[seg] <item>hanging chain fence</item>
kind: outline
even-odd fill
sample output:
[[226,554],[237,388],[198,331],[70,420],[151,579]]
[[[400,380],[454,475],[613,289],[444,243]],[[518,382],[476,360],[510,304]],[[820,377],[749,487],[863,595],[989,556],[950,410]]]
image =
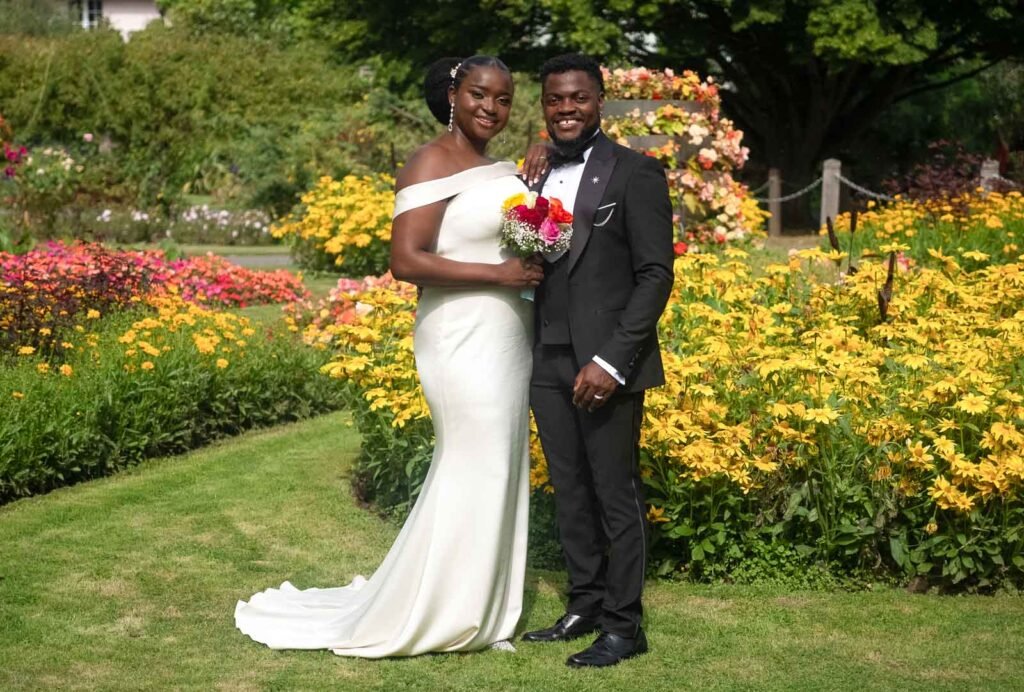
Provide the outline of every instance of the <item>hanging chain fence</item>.
[[[755,194],[768,187],[769,181],[754,189],[747,191],[759,203],[782,203],[803,196],[823,183],[823,178],[819,177],[803,188],[793,193],[779,197],[756,197]],[[858,184],[838,173],[838,180],[856,192],[874,199],[884,201],[894,201],[895,197],[873,191]],[[981,181],[983,185],[987,181],[999,181],[1018,189],[1023,188],[1021,184],[997,174],[995,174]]]
[[885,201],[893,201],[894,197],[887,195],[872,191],[850,180],[839,174],[837,176],[840,181],[857,192],[872,198]]
[[795,199],[808,193],[823,182],[820,176],[802,189],[794,193],[780,197],[774,198],[764,198],[754,197],[755,200],[762,203],[783,202]]
[[753,195],[760,192],[768,187],[770,183],[770,180],[768,180],[756,188],[748,189],[748,194]]
[[[987,180],[995,180],[1006,184],[1012,187],[1016,188],[1020,188],[1021,184],[1015,181],[1009,179],[1002,176],[997,173],[988,178]],[[983,185],[986,180],[982,178],[981,182]]]

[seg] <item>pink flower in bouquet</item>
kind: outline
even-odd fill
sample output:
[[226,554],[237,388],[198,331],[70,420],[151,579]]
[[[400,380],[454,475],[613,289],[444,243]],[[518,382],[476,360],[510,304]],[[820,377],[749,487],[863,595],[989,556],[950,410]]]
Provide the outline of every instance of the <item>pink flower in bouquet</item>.
[[561,235],[561,229],[558,224],[552,219],[548,217],[541,222],[539,229],[539,234],[544,243],[549,246],[554,245],[558,240]]

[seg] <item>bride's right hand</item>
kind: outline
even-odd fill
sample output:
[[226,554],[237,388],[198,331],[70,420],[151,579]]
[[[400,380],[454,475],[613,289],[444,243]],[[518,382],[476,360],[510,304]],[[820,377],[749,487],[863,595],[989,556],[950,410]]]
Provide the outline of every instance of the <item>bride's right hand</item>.
[[497,284],[505,287],[520,288],[537,287],[544,278],[542,260],[538,257],[521,258],[513,257],[497,265]]
[[553,148],[549,144],[541,142],[531,145],[525,156],[521,171],[521,174],[525,182],[530,186],[532,186],[539,182],[547,172],[549,165],[549,156]]

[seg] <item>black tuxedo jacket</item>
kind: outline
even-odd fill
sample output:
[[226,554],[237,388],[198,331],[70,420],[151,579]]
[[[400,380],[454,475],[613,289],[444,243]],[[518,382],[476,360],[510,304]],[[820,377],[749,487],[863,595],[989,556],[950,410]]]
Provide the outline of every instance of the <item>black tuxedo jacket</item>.
[[[665,383],[656,327],[671,292],[673,281],[672,212],[664,169],[658,161],[616,144],[600,132],[586,162],[574,206],[573,235],[569,251],[556,264],[545,263],[545,278],[535,294],[535,338],[540,344],[563,343],[568,339],[581,366],[597,355],[618,370],[626,380],[625,391],[636,392]],[[544,179],[533,189],[542,190]]]

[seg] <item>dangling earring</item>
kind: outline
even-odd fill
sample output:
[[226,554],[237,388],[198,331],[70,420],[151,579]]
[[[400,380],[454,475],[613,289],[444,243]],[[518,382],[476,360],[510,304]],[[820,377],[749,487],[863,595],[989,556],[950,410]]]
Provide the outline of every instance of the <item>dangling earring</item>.
[[454,114],[455,106],[454,101],[451,102],[450,115],[449,122],[447,128],[448,132],[453,132]]

